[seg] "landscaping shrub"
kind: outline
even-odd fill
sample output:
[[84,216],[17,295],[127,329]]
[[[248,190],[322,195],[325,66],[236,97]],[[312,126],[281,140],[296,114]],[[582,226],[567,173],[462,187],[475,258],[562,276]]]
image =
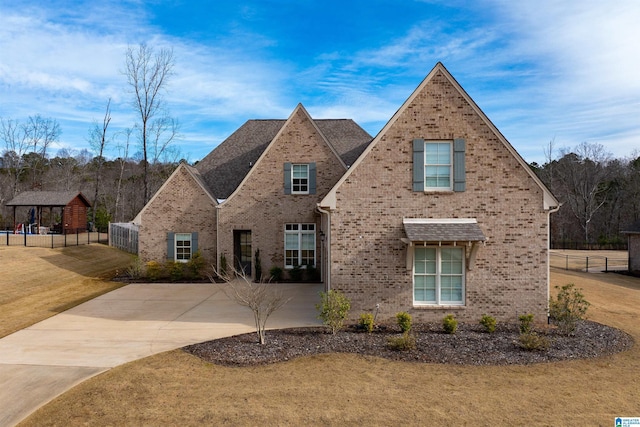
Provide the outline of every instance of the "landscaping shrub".
[[289,276],[292,281],[297,282],[301,282],[302,280],[303,271],[300,266],[296,265],[290,270],[289,271]]
[[388,338],[387,344],[390,349],[398,351],[407,351],[412,350],[416,348],[416,341],[414,336],[409,331],[405,331],[401,336],[397,337],[392,337]]
[[519,326],[519,330],[520,334],[527,334],[532,332],[533,330],[533,325],[534,315],[532,314],[526,314],[518,316],[518,319],[520,323]]
[[489,315],[483,315],[479,323],[483,326],[486,332],[491,333],[495,332],[497,323],[495,318]]
[[189,260],[184,268],[184,272],[187,278],[192,278],[199,279],[203,277],[203,269],[205,266],[205,261],[200,251],[196,251]]
[[332,334],[336,334],[342,327],[347,316],[351,306],[350,301],[346,296],[339,291],[335,290],[330,290],[327,292],[320,292],[321,302],[316,304],[316,308],[319,312],[318,318],[322,320],[325,325],[331,330]]
[[360,316],[357,326],[358,329],[361,330],[368,332],[372,332],[374,328],[374,318],[373,314],[369,313],[362,313]]
[[282,281],[282,277],[283,271],[280,267],[274,266],[269,270],[270,278],[271,281],[278,282]]
[[547,351],[551,343],[547,337],[540,335],[535,332],[530,331],[526,333],[521,333],[519,337],[519,343],[520,347],[528,351]]
[[314,282],[319,282],[321,278],[320,275],[320,270],[314,266],[312,265],[307,265],[306,268],[306,272],[307,280]]
[[146,263],[146,277],[151,281],[155,281],[159,279],[162,275],[163,273],[163,268],[161,264],[156,261],[150,261]]
[[174,282],[182,280],[184,275],[184,269],[183,271],[184,264],[182,263],[171,261],[165,261],[165,271],[168,273],[170,281]]
[[443,319],[443,328],[446,333],[451,334],[455,334],[456,331],[458,326],[458,322],[455,318],[453,314],[447,314]]
[[401,332],[407,332],[411,329],[412,323],[412,317],[409,313],[403,312],[397,312],[396,317],[397,323],[400,328]]
[[126,273],[129,277],[133,279],[137,279],[141,278],[144,274],[144,264],[140,259],[137,255],[129,266],[126,271]]
[[574,332],[578,321],[584,319],[588,308],[590,304],[584,297],[580,289],[576,289],[574,284],[568,284],[560,288],[556,285],[556,289],[560,289],[556,298],[551,297],[549,303],[549,314],[558,326],[559,331],[564,334],[568,335]]

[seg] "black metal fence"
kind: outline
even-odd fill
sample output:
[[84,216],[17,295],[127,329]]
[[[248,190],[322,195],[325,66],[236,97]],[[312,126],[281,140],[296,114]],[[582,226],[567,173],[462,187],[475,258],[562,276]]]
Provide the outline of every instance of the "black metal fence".
[[550,266],[566,270],[589,272],[601,272],[624,271],[628,271],[628,256],[608,256],[583,254],[564,254],[550,251]]
[[0,246],[14,246],[37,247],[46,247],[53,248],[84,245],[94,243],[108,244],[108,234],[103,232],[88,232],[82,228],[71,232],[68,229],[66,234],[16,234],[11,231],[0,231]]
[[551,249],[564,250],[628,250],[628,245],[626,241],[621,242],[609,243],[587,242],[574,241],[564,240],[551,240]]

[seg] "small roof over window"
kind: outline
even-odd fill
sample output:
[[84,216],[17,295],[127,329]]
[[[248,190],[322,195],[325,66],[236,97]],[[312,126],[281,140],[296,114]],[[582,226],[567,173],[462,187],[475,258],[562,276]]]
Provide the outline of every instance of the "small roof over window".
[[404,218],[403,221],[405,232],[409,241],[414,242],[484,242],[486,239],[475,218],[458,218],[436,219],[410,218]]

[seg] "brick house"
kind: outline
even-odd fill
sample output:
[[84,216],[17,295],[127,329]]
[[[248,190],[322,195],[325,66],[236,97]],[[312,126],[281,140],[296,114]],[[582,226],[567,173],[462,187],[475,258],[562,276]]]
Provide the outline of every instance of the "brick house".
[[300,104],[287,120],[250,120],[194,167],[182,163],[134,221],[140,225],[140,255],[143,260],[184,259],[196,249],[219,264],[221,255],[255,275],[255,251],[259,248],[263,274],[276,265],[289,273],[294,266],[316,265],[326,288],[342,290],[351,300],[354,314],[379,308],[378,319],[392,318],[398,311],[409,311],[417,320],[434,321],[451,312],[461,320],[476,321],[485,313],[502,320],[515,320],[518,314],[531,313],[541,320],[547,313],[549,265],[548,260],[549,215],[560,204],[442,64],[438,63],[374,139],[351,120],[313,120]]
[[144,261],[163,260],[186,261],[198,249],[209,263],[219,264],[222,255],[239,270],[255,277],[255,251],[259,249],[262,271],[266,274],[274,265],[286,271],[298,266],[319,266],[322,243],[317,204],[360,155],[372,137],[352,120],[313,120],[302,105],[298,105],[287,120],[249,120],[194,167],[181,163],[133,221],[139,226],[139,256]]

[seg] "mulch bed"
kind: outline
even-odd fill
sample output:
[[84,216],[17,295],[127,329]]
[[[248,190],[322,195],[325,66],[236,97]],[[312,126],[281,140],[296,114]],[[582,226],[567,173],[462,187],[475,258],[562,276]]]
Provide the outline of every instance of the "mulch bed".
[[352,325],[334,335],[322,327],[297,328],[267,331],[265,345],[258,344],[256,333],[239,335],[184,347],[186,352],[212,363],[227,366],[244,366],[261,365],[291,360],[297,357],[328,353],[353,353],[361,355],[381,357],[398,361],[463,365],[522,365],[576,359],[595,358],[613,354],[630,349],[634,343],[633,338],[620,330],[591,321],[580,321],[574,334],[565,337],[552,327],[537,332],[550,340],[549,349],[542,351],[527,351],[519,345],[518,325],[499,325],[494,333],[486,333],[480,325],[461,324],[454,335],[443,333],[441,324],[414,324],[412,329],[416,342],[415,350],[400,351],[389,349],[388,338],[401,336],[398,328],[393,326],[379,326],[371,333],[359,331]]

